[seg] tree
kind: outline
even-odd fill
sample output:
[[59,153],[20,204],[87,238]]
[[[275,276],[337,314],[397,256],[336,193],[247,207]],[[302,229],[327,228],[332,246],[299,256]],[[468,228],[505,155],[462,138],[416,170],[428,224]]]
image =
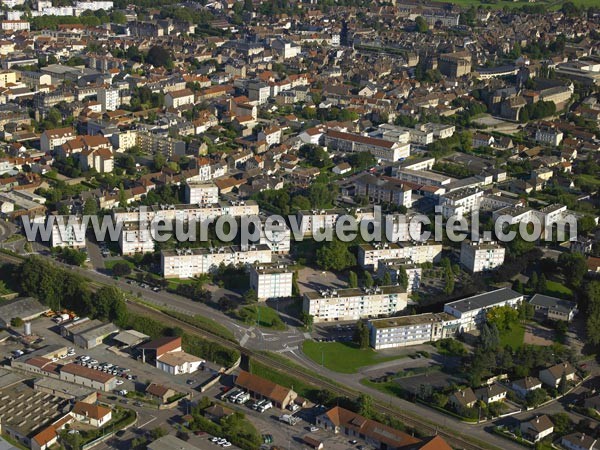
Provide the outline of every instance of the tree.
[[356,257],[348,250],[348,244],[334,238],[332,241],[326,243],[316,251],[316,262],[318,266],[325,270],[336,270],[340,271],[356,265]]
[[539,278],[539,280],[537,286],[537,290],[538,292],[543,294],[546,292],[547,288],[547,280],[545,275],[543,273]]
[[574,253],[561,253],[558,259],[558,264],[564,276],[567,283],[568,284],[573,287],[578,288],[587,272],[587,264],[584,256]]
[[348,284],[350,288],[354,288],[358,287],[358,279],[357,275],[354,271],[350,271],[348,275],[348,276],[349,279]]
[[531,276],[528,281],[528,284],[531,289],[536,289],[536,288],[539,283],[539,278],[537,272],[533,272]]
[[118,276],[125,276],[130,275],[132,271],[130,265],[124,262],[116,262],[112,268],[112,271],[113,275]]
[[164,428],[160,427],[156,427],[150,431],[150,435],[152,439],[152,440],[156,440],[167,435],[168,434],[166,430]]
[[13,327],[19,327],[23,326],[24,322],[20,317],[15,317],[10,320],[10,325]]
[[245,303],[255,303],[258,301],[258,297],[257,292],[253,289],[248,289],[250,290],[246,291],[243,297]]
[[161,153],[156,153],[153,159],[153,164],[156,171],[160,171],[165,165],[166,164],[166,160],[165,156]]
[[421,16],[417,16],[415,20],[416,26],[419,33],[423,33],[427,32],[429,28],[427,23],[425,19]]
[[358,413],[364,417],[368,418],[373,417],[373,401],[371,397],[367,394],[361,393],[358,398]]
[[119,24],[125,24],[127,20],[125,14],[120,11],[113,11],[110,16],[110,19],[112,23]]
[[369,344],[369,330],[366,324],[362,321],[358,321],[355,331],[354,338],[355,342],[358,344],[359,348],[364,349],[368,348]]
[[307,330],[311,330],[314,322],[314,317],[311,315],[303,311],[302,313],[301,311],[300,319]]
[[384,286],[388,286],[392,284],[392,281],[390,273],[387,271],[386,271],[382,279],[382,283],[380,283]]
[[408,280],[408,275],[404,267],[400,267],[398,270],[397,277],[397,282],[402,288],[406,290],[408,288],[409,278]]
[[164,67],[168,69],[173,67],[173,63],[170,52],[166,49],[161,46],[154,46],[150,48],[146,57],[146,62],[156,67]]
[[558,389],[558,390],[561,395],[563,395],[567,392],[568,386],[566,375],[566,374],[564,371],[559,382]]
[[479,338],[480,344],[482,349],[486,351],[492,351],[497,349],[500,345],[500,334],[495,324],[485,323],[481,329],[481,333]]
[[539,388],[529,392],[526,396],[526,402],[528,406],[532,407],[536,407],[545,401],[547,397],[547,392],[543,389]]
[[86,215],[96,215],[98,211],[98,205],[95,199],[89,199],[85,201],[83,209],[83,214]]
[[317,208],[330,208],[333,204],[333,202],[337,194],[337,191],[334,186],[322,183],[313,183],[309,189],[308,196],[311,203],[312,207]]
[[371,272],[365,271],[364,274],[364,285],[366,288],[370,288],[373,287],[374,283],[374,281],[370,273]]

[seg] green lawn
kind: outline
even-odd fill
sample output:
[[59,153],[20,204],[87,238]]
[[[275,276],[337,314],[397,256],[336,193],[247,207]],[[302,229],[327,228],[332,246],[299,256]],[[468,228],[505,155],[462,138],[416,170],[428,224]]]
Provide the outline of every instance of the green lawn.
[[275,309],[262,305],[247,305],[249,306],[244,306],[235,312],[235,317],[240,320],[249,325],[253,324],[262,327],[269,328],[275,330],[285,330],[286,326]]
[[135,269],[135,265],[130,261],[123,259],[112,259],[114,260],[109,260],[104,262],[105,268],[109,270],[113,270],[111,269],[118,263],[124,263],[128,265],[129,265],[132,270]]
[[341,373],[356,373],[360,367],[370,366],[375,364],[397,359],[403,356],[381,356],[374,350],[370,348],[364,349],[358,348],[356,344],[352,343],[330,342],[318,342],[311,340],[306,340],[303,344],[303,351],[305,355],[318,364],[322,364],[329,369]]
[[546,283],[546,290],[544,294],[561,298],[570,299],[573,297],[573,293],[571,289],[558,282],[549,280]]
[[524,341],[525,328],[522,324],[518,323],[513,325],[511,329],[508,331],[501,333],[500,340],[502,347],[509,346],[515,350],[522,346]]

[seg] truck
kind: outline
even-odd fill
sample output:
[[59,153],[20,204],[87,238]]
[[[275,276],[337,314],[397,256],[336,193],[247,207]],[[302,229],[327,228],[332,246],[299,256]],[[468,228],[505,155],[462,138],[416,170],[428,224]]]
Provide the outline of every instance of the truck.
[[300,420],[300,418],[296,416],[288,414],[282,414],[284,415],[280,416],[279,420],[292,426],[296,425]]
[[52,320],[58,324],[62,323],[69,320],[70,318],[69,314],[65,313],[63,313],[57,316]]

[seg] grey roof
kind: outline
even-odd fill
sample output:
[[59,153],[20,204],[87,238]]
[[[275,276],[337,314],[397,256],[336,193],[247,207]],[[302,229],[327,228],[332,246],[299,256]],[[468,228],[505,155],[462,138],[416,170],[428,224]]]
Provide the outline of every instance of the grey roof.
[[107,323],[92,329],[87,330],[79,334],[79,336],[86,340],[94,339],[107,336],[120,330],[112,323]]
[[188,443],[172,435],[167,435],[158,439],[147,445],[147,450],[199,450],[199,448]]
[[509,288],[504,288],[480,294],[460,300],[445,304],[461,312],[465,312],[478,309],[491,307],[499,303],[503,303],[507,301],[523,297],[523,295]]
[[535,294],[530,300],[529,302],[534,305],[537,306],[558,311],[567,314],[576,309],[577,305],[575,302],[568,301],[553,297],[540,294]]
[[50,308],[43,305],[35,299],[31,297],[27,297],[25,298],[18,298],[0,305],[0,319],[1,319],[8,323],[11,319],[19,317],[25,319],[39,315],[50,310]]
[[135,330],[124,330],[119,333],[112,338],[116,341],[125,344],[129,346],[133,346],[138,344],[150,338],[149,336],[139,332]]

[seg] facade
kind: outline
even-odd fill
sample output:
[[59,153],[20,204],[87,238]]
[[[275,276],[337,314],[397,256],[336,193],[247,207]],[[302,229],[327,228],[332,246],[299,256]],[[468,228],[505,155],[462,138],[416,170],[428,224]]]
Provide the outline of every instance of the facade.
[[486,243],[482,242],[480,243],[467,241],[463,241],[461,245],[460,262],[469,272],[474,273],[493,270],[504,263],[506,249],[504,247],[493,242]]
[[189,204],[195,204],[199,205],[210,204],[216,204],[219,200],[219,189],[214,183],[208,182],[210,183],[191,183],[185,185],[185,202]]
[[185,142],[171,138],[171,137],[161,135],[148,132],[138,132],[136,135],[136,145],[144,152],[153,154],[160,153],[168,157],[179,156],[185,155],[186,147]]
[[401,286],[384,286],[368,289],[355,288],[335,290],[314,291],[304,292],[303,311],[312,316],[314,323],[342,321],[356,321],[362,318],[376,318],[382,316],[388,316],[404,310],[407,306],[407,293]]
[[503,288],[493,291],[480,294],[460,300],[445,304],[444,311],[459,319],[459,332],[467,332],[475,329],[485,323],[487,311],[495,307],[509,306],[515,308],[523,301],[524,297],[523,295],[508,288]]
[[535,140],[542,143],[554,146],[558,146],[563,141],[563,132],[552,126],[542,126],[536,130]]
[[298,396],[296,392],[291,389],[281,386],[271,381],[258,376],[254,375],[242,370],[235,379],[235,386],[245,390],[255,399],[263,399],[270,400],[274,406],[280,409],[286,409],[290,404],[294,403]]
[[189,374],[198,370],[205,362],[205,360],[182,351],[175,351],[171,352],[168,352],[158,357],[156,361],[156,367],[159,369],[172,375]]
[[358,262],[361,267],[373,270],[378,267],[379,261],[383,260],[400,259],[408,260],[415,264],[421,264],[427,262],[436,262],[440,259],[442,250],[442,244],[434,243],[390,243],[377,243],[373,244],[361,244],[358,248]]
[[449,218],[453,216],[462,217],[468,215],[480,209],[481,200],[484,193],[477,188],[466,188],[441,195],[439,201],[442,208],[442,214],[445,218]]
[[61,128],[59,129],[47,130],[43,132],[40,138],[40,147],[43,152],[51,152],[56,148],[75,138],[77,133],[71,128]]
[[106,392],[113,390],[115,387],[116,377],[110,374],[106,373],[76,364],[72,363],[63,366],[60,370],[60,380],[82,385],[101,391]]
[[561,299],[536,293],[528,302],[535,307],[535,311],[541,314],[545,318],[552,320],[571,321],[577,312],[577,303]]
[[99,428],[110,422],[112,415],[112,410],[101,405],[97,405],[81,402],[77,402],[71,411],[71,415],[79,422],[88,424],[95,428]]
[[521,422],[520,427],[521,432],[524,437],[533,442],[537,442],[548,436],[553,433],[554,428],[552,423],[550,419],[547,415],[540,415],[542,416],[537,416],[527,421]]
[[151,233],[149,228],[140,228],[140,224],[137,222],[126,222],[122,224],[121,231],[119,235],[119,244],[122,255],[132,255],[136,253],[145,253],[154,252],[155,248],[155,242],[152,238]]
[[85,349],[90,349],[98,346],[109,336],[118,332],[119,330],[116,326],[111,323],[107,323],[84,331],[73,336],[74,344]]
[[546,369],[541,370],[539,373],[539,378],[541,382],[553,388],[558,388],[562,378],[564,376],[567,382],[576,380],[575,379],[576,372],[573,366],[567,362],[568,363],[560,363]]
[[409,294],[413,291],[418,289],[420,285],[422,270],[418,265],[412,264],[411,260],[403,259],[394,259],[390,260],[379,260],[377,268],[377,275],[379,279],[383,279],[386,273],[389,273],[392,283],[399,283],[399,275],[401,271],[405,271],[408,280],[407,291]]
[[259,301],[277,298],[287,298],[292,296],[293,278],[293,272],[284,265],[274,263],[270,264],[254,265],[250,266],[250,287],[256,291]]
[[457,319],[450,315],[445,313],[426,313],[424,314],[369,320],[368,324],[370,335],[370,345],[376,350],[392,348],[406,347],[435,341],[453,336],[456,330]]
[[438,57],[438,68],[441,73],[451,78],[456,78],[467,75],[471,72],[471,62],[472,58],[469,52],[443,54]]
[[529,392],[531,392],[537,389],[541,389],[542,385],[541,381],[535,377],[525,377],[525,378],[518,380],[513,381],[511,387],[521,398],[525,398]]
[[597,439],[592,436],[580,432],[576,432],[562,437],[560,442],[561,446],[569,450],[594,450]]
[[48,216],[54,218],[52,225],[52,230],[50,244],[51,247],[57,247],[62,248],[67,247],[79,249],[85,248],[86,244],[85,227],[82,226],[81,217],[71,216]]
[[356,152],[370,152],[375,158],[388,161],[396,161],[406,158],[410,155],[410,144],[403,144],[382,139],[373,138],[356,134],[346,133],[332,130],[328,130],[325,136],[325,144],[328,149],[347,152],[351,153]]
[[120,101],[119,90],[115,88],[109,88],[103,87],[98,90],[97,98],[102,107],[102,112],[109,111],[115,111],[120,105]]
[[165,106],[172,108],[178,108],[185,105],[194,104],[194,92],[187,88],[185,89],[169,92],[165,96]]
[[161,273],[164,278],[190,278],[199,275],[209,273],[215,269],[221,264],[230,265],[228,264],[241,265],[259,263],[270,263],[272,254],[269,246],[259,244],[250,246],[246,250],[237,246],[212,248],[201,248],[170,251],[163,251],[161,254]]
[[507,395],[507,389],[503,386],[494,382],[493,384],[476,389],[474,392],[477,399],[483,402],[488,405],[495,402],[504,401]]

